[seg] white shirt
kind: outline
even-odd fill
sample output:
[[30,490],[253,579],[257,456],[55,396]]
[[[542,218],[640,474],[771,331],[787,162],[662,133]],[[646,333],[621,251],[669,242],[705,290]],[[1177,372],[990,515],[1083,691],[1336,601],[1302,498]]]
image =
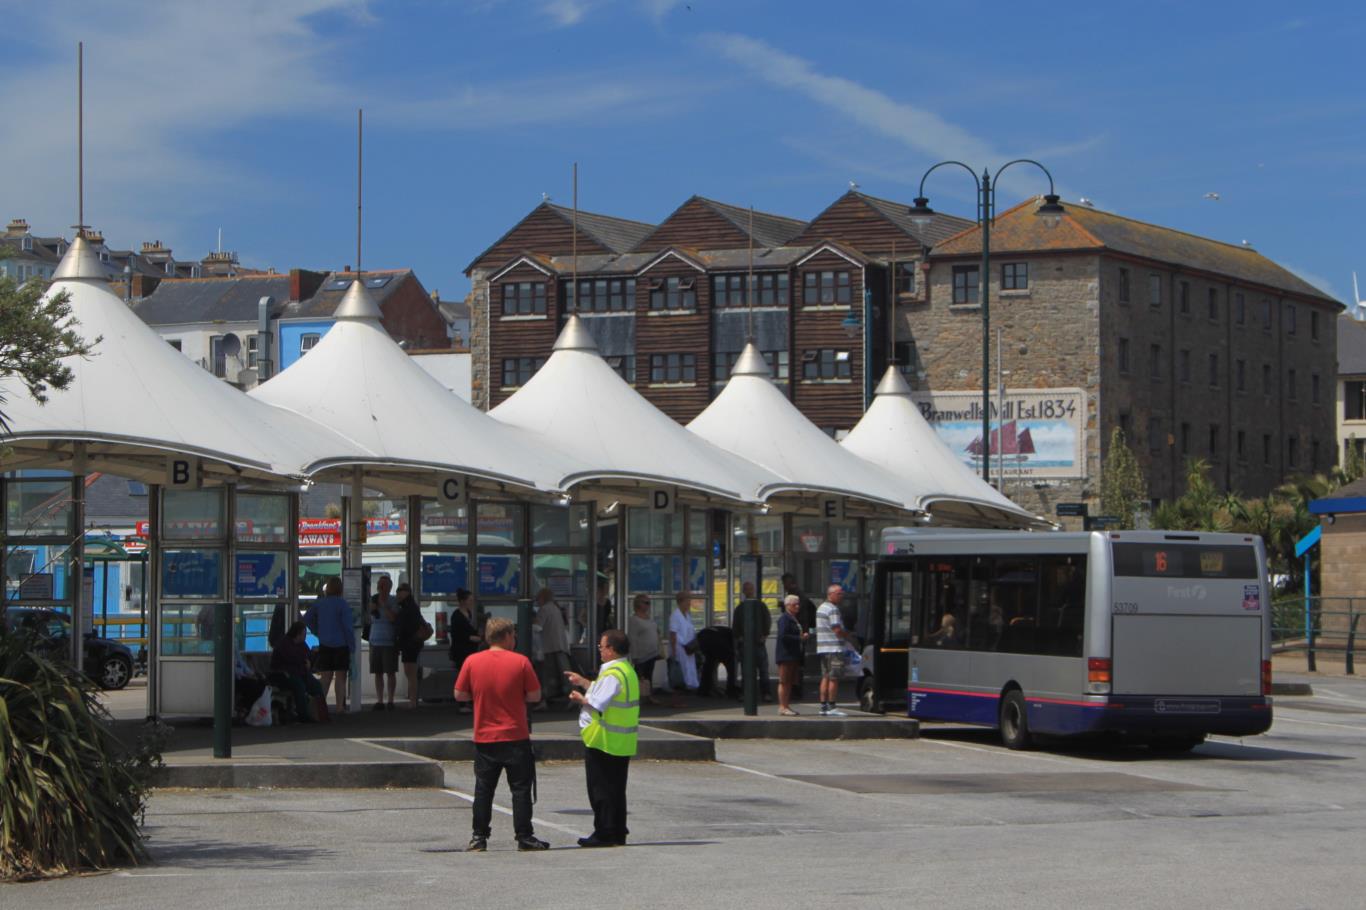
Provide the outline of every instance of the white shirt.
[[592,710],[602,713],[620,691],[621,680],[616,675],[607,673],[607,669],[617,664],[626,664],[624,657],[602,664],[598,676],[590,685],[585,694],[585,701],[579,717],[579,729],[584,729],[592,722]]
[[838,607],[827,600],[821,604],[816,613],[817,654],[838,653],[843,652],[844,646],[835,630],[842,627],[842,620]]

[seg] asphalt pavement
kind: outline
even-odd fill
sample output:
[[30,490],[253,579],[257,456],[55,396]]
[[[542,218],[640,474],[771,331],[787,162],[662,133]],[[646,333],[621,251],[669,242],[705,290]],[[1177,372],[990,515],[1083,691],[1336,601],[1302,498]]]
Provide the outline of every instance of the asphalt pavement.
[[1017,753],[1000,748],[992,732],[926,725],[921,739],[814,742],[719,740],[716,762],[634,762],[630,771],[631,846],[590,852],[572,845],[592,827],[580,765],[544,763],[538,773],[537,832],[555,847],[544,854],[517,854],[505,810],[496,815],[488,854],[466,854],[472,774],[469,763],[446,763],[444,788],[423,790],[159,791],[152,801],[146,827],[155,865],[103,875],[0,888],[0,906],[47,907],[343,908],[393,904],[507,907],[873,907],[1341,908],[1362,906],[1366,880],[1359,844],[1366,821],[1366,684],[1355,679],[1315,677],[1313,697],[1279,698],[1271,732],[1242,740],[1217,737],[1185,757],[1158,757],[1140,748],[1073,747]]

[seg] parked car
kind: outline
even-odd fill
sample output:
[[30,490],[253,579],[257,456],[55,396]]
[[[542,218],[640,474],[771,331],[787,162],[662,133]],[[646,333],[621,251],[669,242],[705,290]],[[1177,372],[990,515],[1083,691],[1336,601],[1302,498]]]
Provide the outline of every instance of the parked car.
[[[68,653],[71,630],[70,617],[65,613],[45,608],[11,606],[4,610],[4,627],[6,632],[30,631],[36,635],[41,651],[60,656]],[[124,688],[132,677],[135,663],[132,651],[120,642],[94,636],[94,632],[86,632],[84,644],[84,669],[86,674],[105,690],[116,690]]]

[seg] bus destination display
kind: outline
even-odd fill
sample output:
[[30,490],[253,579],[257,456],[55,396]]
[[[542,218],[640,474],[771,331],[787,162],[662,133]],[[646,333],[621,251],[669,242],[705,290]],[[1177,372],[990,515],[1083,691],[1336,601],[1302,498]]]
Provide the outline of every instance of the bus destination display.
[[1116,576],[1189,579],[1196,578],[1256,578],[1255,552],[1251,546],[1212,546],[1208,545],[1129,543],[1115,542],[1113,548]]

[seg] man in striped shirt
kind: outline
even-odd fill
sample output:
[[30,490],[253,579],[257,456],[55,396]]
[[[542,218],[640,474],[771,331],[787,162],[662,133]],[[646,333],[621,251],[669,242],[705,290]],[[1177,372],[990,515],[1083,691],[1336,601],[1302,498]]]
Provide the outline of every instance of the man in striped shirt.
[[820,714],[824,716],[847,716],[836,705],[839,682],[844,672],[844,640],[847,634],[843,626],[839,608],[844,592],[841,585],[833,584],[828,587],[825,601],[816,610],[816,624],[817,654],[821,664],[820,695]]

